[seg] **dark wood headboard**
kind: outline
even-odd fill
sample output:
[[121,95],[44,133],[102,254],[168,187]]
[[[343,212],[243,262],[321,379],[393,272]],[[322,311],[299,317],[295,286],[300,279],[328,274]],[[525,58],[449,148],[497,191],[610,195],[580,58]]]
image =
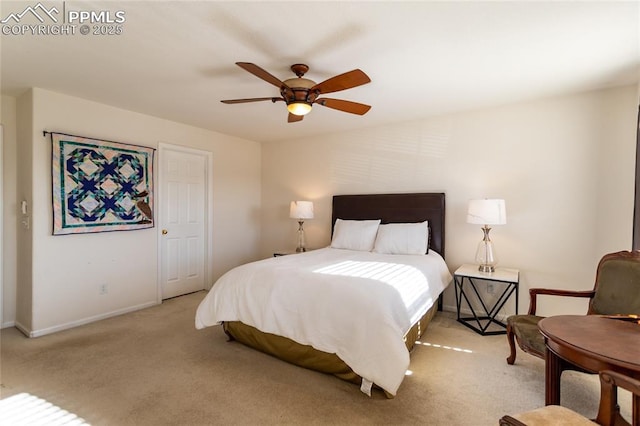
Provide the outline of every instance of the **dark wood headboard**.
[[414,223],[428,220],[430,229],[430,248],[436,251],[444,257],[445,241],[445,193],[404,193],[400,194],[373,194],[351,195],[333,195],[332,224],[332,233],[336,219],[353,220],[381,219],[381,223]]

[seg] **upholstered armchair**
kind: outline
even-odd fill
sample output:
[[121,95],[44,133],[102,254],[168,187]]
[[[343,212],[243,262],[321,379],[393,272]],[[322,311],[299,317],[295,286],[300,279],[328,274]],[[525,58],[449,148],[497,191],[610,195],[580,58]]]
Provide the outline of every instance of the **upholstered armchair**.
[[534,288],[530,289],[530,303],[528,313],[524,315],[513,315],[507,318],[507,337],[510,347],[510,354],[507,360],[508,364],[514,364],[516,357],[515,340],[523,351],[541,358],[545,357],[545,345],[544,338],[538,329],[538,323],[543,317],[536,315],[538,295],[590,298],[586,315],[620,315],[635,314],[640,315],[640,252],[621,251],[605,255],[600,261],[597,268],[595,282],[593,290],[583,291],[573,291],[554,289],[546,289]]
[[[599,425],[603,426],[626,425],[640,425],[640,381],[612,371],[603,371],[599,373],[601,385],[601,395],[597,417],[594,422],[567,408],[555,405],[551,405],[515,415],[504,415],[499,422],[499,426],[547,426],[553,424],[558,425],[587,426]],[[620,416],[617,398],[617,387],[628,390],[632,395],[631,424]]]

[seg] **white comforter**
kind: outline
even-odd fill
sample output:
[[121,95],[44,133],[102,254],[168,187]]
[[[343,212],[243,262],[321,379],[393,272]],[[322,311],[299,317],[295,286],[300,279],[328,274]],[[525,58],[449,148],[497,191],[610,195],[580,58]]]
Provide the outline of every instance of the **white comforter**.
[[409,366],[409,354],[402,337],[420,317],[433,305],[452,278],[443,258],[432,250],[426,255],[388,255],[369,252],[325,248],[300,254],[270,258],[234,268],[219,279],[197,309],[195,324],[198,329],[228,321],[240,321],[262,331],[286,337],[319,350],[336,354],[359,375],[363,378],[363,392],[373,382],[394,396]]

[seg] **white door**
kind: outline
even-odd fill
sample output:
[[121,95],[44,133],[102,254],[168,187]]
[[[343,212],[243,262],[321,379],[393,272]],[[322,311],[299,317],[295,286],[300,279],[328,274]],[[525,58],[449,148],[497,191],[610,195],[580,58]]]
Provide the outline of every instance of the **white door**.
[[205,232],[207,177],[207,159],[205,155],[171,148],[160,151],[160,212],[159,223],[161,234],[160,274],[162,299],[173,297],[205,289]]

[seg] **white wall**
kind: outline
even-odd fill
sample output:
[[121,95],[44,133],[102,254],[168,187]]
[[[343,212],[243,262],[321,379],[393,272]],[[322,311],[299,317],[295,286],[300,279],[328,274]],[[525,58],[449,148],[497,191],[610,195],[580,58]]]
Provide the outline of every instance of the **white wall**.
[[[16,237],[17,256],[16,293],[16,313],[15,324],[25,330],[31,330],[33,325],[33,288],[32,284],[33,270],[33,243],[30,223],[31,219],[29,215],[18,214],[18,219]],[[33,127],[33,97],[30,92],[17,100],[16,117],[16,154],[17,167],[16,196],[17,200],[31,201],[33,192],[33,147],[31,134]]]
[[[349,133],[263,144],[262,207],[262,255],[294,247],[296,224],[288,218],[288,205],[291,200],[311,200],[315,202],[316,218],[305,222],[307,247],[325,247],[330,241],[331,196],[337,194],[444,191],[446,195],[446,260],[452,272],[463,263],[473,263],[476,245],[482,238],[480,227],[466,223],[466,207],[469,199],[490,197],[505,198],[507,206],[507,226],[495,226],[491,234],[502,266],[521,269],[520,312],[527,311],[529,287],[551,287],[575,289],[592,289],[597,261],[606,252],[631,249],[633,209],[637,96],[637,86],[619,88],[462,113]],[[579,302],[543,300],[540,313],[584,313],[587,307]],[[445,307],[452,310],[455,305],[452,285],[445,294]],[[514,309],[510,302],[501,314],[510,314]]]
[[[42,333],[151,303],[155,300],[157,238],[154,230],[51,237],[50,143],[41,130],[57,131],[156,147],[162,142],[211,151],[214,157],[214,223],[213,280],[233,266],[295,246],[297,224],[288,218],[288,202],[305,198],[316,202],[316,219],[305,222],[308,247],[328,245],[332,194],[429,191],[447,192],[447,261],[452,271],[464,262],[471,262],[482,231],[476,226],[464,223],[467,199],[482,197],[501,197],[507,200],[508,224],[491,231],[502,265],[522,270],[520,310],[525,311],[528,303],[527,288],[540,286],[582,289],[592,286],[596,261],[606,252],[630,248],[633,204],[637,86],[633,86],[457,114],[345,134],[271,143],[263,145],[36,88],[17,100],[3,95],[0,119],[5,127],[3,162],[4,197],[3,268],[5,325],[18,321],[26,330]],[[33,210],[32,229],[23,230],[17,204],[27,198]],[[583,310],[582,304],[549,301],[547,314]],[[109,275],[114,283],[107,297],[98,295],[94,277]],[[454,304],[451,287],[444,300],[450,310]]]
[[[23,141],[19,128],[19,143],[32,143],[32,195],[25,194],[31,208],[31,241],[33,250],[32,275],[32,323],[19,325],[33,335],[39,335],[96,319],[155,304],[157,294],[157,263],[158,237],[157,228],[125,232],[52,236],[51,177],[51,141],[41,133],[45,130],[156,147],[161,142],[209,151],[213,153],[213,191],[214,197],[213,226],[212,281],[234,266],[257,258],[260,233],[260,202],[261,146],[256,143],[41,89],[36,88],[19,99],[18,103],[32,103],[32,123],[27,140]],[[99,295],[99,282],[109,282],[108,295]],[[26,283],[19,279],[18,290]],[[18,312],[22,308],[18,300]]]
[[14,325],[16,310],[16,285],[17,263],[17,244],[16,240],[17,222],[17,215],[18,211],[16,193],[17,169],[16,136],[16,99],[11,97],[2,96],[2,106],[0,110],[0,122],[3,126],[2,179],[3,183],[2,194],[3,199],[2,206],[3,210],[2,235],[3,252],[2,265],[2,280],[3,284],[2,301],[2,311],[1,326],[6,327]]

